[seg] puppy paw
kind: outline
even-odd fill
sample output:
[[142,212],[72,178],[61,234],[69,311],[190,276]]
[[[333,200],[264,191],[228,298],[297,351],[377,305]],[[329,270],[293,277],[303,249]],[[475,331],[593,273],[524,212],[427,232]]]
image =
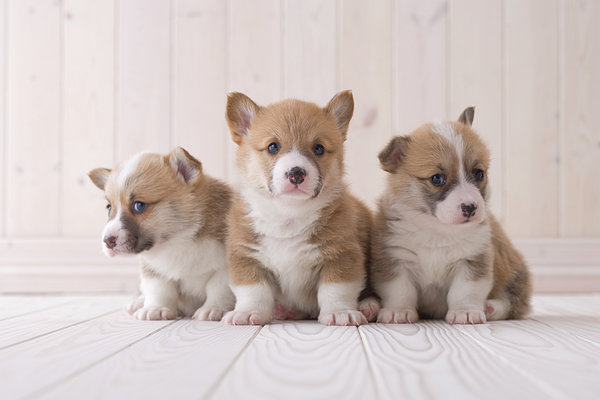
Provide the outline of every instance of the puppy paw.
[[125,306],[126,311],[130,314],[132,315],[141,308],[143,307],[144,301],[144,296],[140,295]]
[[397,324],[414,323],[419,320],[419,316],[416,310],[411,308],[401,309],[397,309],[383,308],[378,312],[377,322],[390,324],[393,323]]
[[356,326],[360,325],[367,324],[367,320],[361,311],[354,310],[347,310],[349,311],[329,312],[321,312],[318,318],[318,322],[325,325],[352,326]]
[[193,319],[204,321],[220,321],[226,312],[226,310],[216,307],[203,307],[197,309],[192,318]]
[[171,320],[177,318],[177,312],[167,307],[142,307],[133,313],[134,317],[139,320]]
[[486,317],[488,321],[506,319],[508,316],[510,307],[510,303],[506,300],[488,299],[485,304],[485,311]]
[[271,321],[273,314],[262,311],[238,311],[234,310],[225,314],[222,320],[223,323],[231,325],[263,325]]
[[359,311],[364,315],[368,322],[372,322],[376,319],[378,314],[380,305],[377,299],[373,297],[369,297],[360,301],[358,307]]
[[449,310],[447,314],[445,319],[447,323],[454,324],[477,324],[486,323],[486,316],[483,310]]

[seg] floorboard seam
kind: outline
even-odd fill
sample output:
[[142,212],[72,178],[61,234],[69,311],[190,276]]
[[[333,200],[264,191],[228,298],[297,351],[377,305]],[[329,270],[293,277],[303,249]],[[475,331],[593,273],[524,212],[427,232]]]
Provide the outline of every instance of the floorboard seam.
[[[385,390],[385,385],[377,378],[382,375],[376,373],[376,367],[374,366],[372,358],[371,358],[368,346],[368,342],[363,335],[363,330],[368,329],[369,325],[365,325],[357,328],[362,346],[367,360],[367,364],[373,380],[376,397],[374,397],[378,399],[382,399],[380,389]],[[390,394],[386,391],[386,399],[391,398]]]

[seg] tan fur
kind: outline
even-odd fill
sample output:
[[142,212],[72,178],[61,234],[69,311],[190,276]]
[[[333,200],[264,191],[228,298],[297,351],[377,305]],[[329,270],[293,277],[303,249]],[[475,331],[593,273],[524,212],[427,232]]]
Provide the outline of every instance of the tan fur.
[[[271,172],[280,156],[293,149],[314,162],[322,180],[322,190],[317,196],[301,201],[310,204],[329,199],[318,211],[318,217],[312,225],[306,243],[318,247],[319,259],[312,268],[312,277],[298,285],[305,285],[305,296],[312,298],[307,303],[316,304],[318,285],[333,283],[364,282],[369,254],[371,214],[368,208],[357,199],[349,194],[343,182],[343,146],[349,121],[352,114],[353,104],[350,92],[341,92],[324,108],[298,100],[287,100],[261,108],[240,92],[229,94],[227,115],[233,141],[239,145],[236,161],[240,174],[241,184],[266,198],[271,197]],[[256,231],[252,205],[242,195],[235,198],[229,218],[228,245],[228,261],[232,285],[237,286],[267,283],[272,286],[275,294],[280,293],[279,281],[275,273],[260,261],[255,249],[266,239],[264,233]],[[267,150],[269,143],[277,142],[281,148],[277,155],[270,154]],[[326,154],[319,156],[313,155],[313,146],[318,143],[324,146]],[[303,311],[315,316],[318,309],[295,304]]]

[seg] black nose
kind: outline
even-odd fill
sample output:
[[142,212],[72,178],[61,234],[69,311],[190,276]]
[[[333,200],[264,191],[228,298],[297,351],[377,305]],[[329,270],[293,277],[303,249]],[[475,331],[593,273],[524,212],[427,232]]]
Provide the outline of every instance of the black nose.
[[468,204],[462,203],[461,206],[461,211],[463,212],[463,216],[467,218],[468,218],[475,214],[475,210],[477,209],[477,205],[474,203]]
[[303,182],[306,175],[306,171],[302,168],[298,167],[294,167],[285,173],[291,183],[297,185],[301,184]]
[[108,237],[104,237],[103,241],[108,249],[112,249],[115,247],[116,247],[117,238],[114,236],[106,236]]

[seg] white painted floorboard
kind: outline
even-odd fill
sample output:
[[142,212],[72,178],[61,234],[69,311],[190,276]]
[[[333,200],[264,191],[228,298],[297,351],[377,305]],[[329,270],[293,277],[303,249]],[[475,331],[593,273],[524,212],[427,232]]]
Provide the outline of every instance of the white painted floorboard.
[[533,314],[527,320],[494,322],[477,326],[450,326],[442,321],[425,321],[412,325],[391,325],[373,324],[361,327],[324,327],[313,321],[280,322],[264,327],[231,327],[217,323],[186,320],[153,322],[136,321],[121,309],[127,298],[123,296],[80,296],[74,297],[0,296],[0,395],[2,399],[242,399],[429,399],[444,398],[479,399],[597,399],[600,388],[600,295],[535,296]]

